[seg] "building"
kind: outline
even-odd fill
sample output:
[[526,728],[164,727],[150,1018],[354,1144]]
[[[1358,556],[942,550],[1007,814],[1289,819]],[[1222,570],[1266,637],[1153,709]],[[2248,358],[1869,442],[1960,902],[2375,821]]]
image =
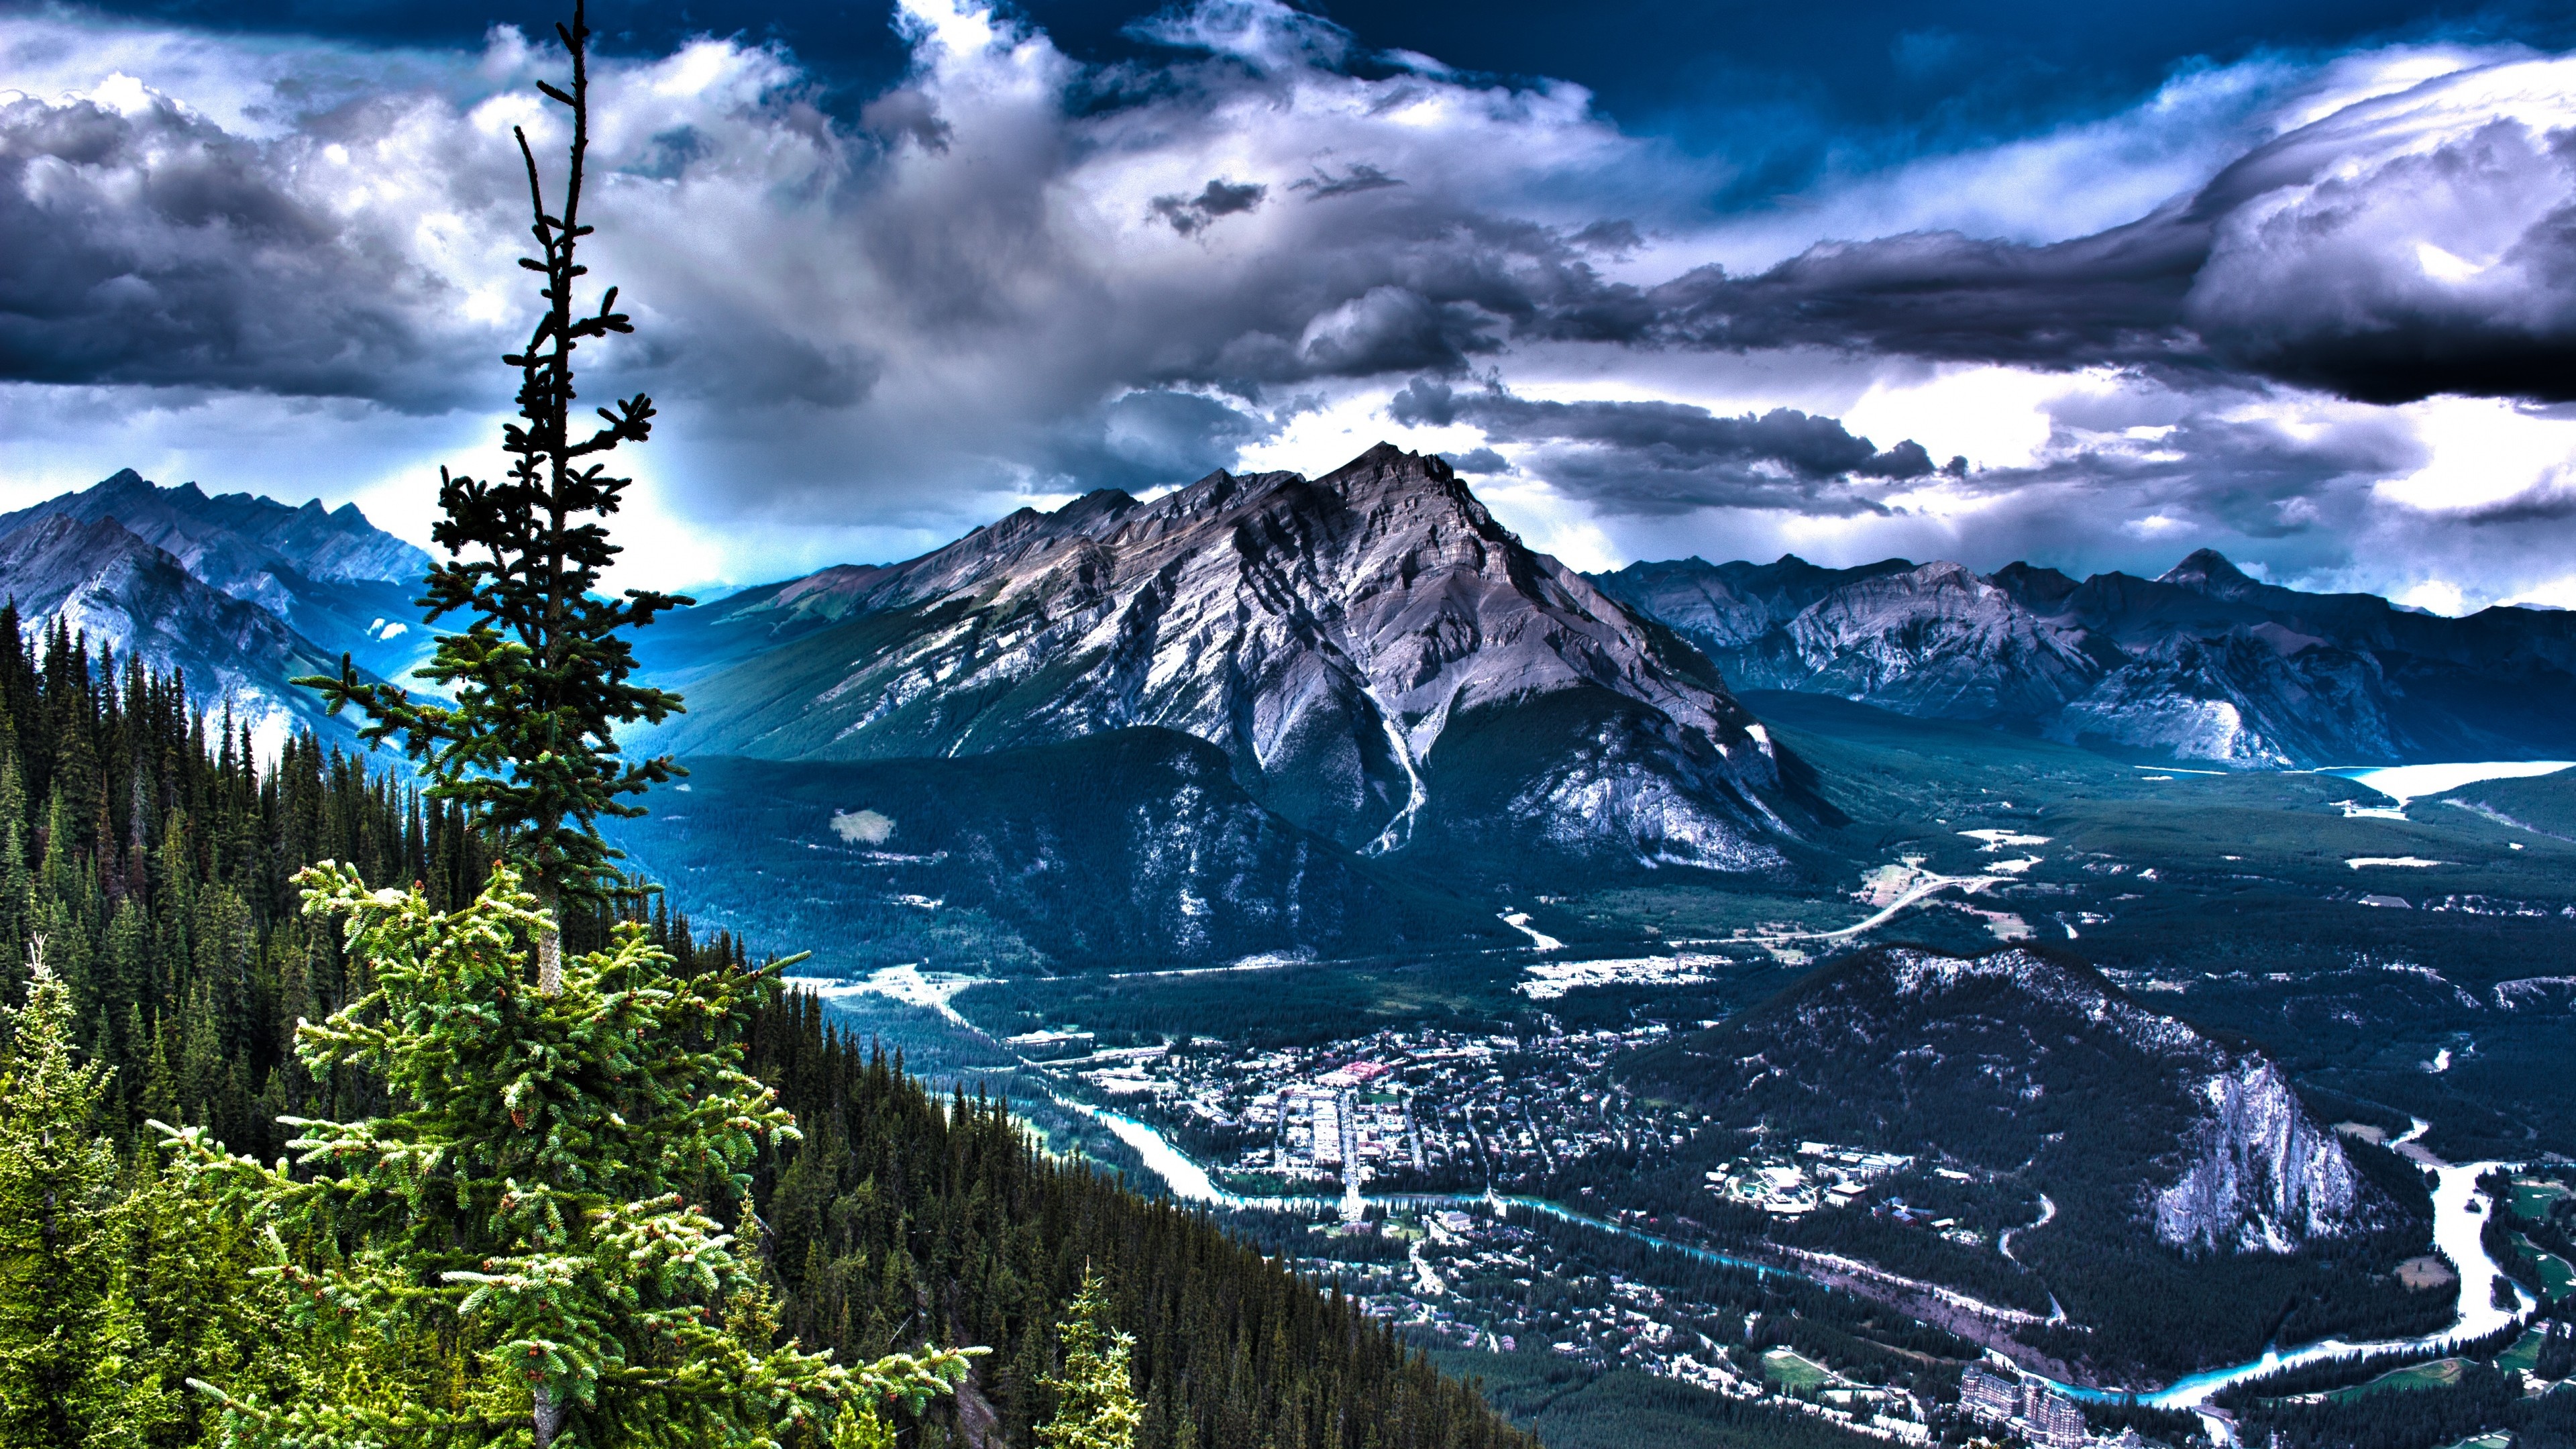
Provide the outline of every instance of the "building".
[[2033,1377],[2007,1378],[1971,1364],[1962,1371],[1959,1402],[1962,1412],[1982,1421],[2015,1427],[2040,1449],[2083,1449],[2087,1439],[2087,1425],[2079,1405],[2044,1380]]
[[2019,1415],[2022,1405],[2021,1389],[2013,1382],[1972,1365],[1962,1371],[1959,1402],[1962,1411],[1975,1418],[1997,1423],[2007,1422]]
[[1095,1048],[1095,1035],[1087,1032],[1042,1030],[1004,1038],[1004,1046],[1030,1061],[1052,1060],[1089,1055]]
[[2046,1449],[2082,1449],[2087,1439],[2087,1425],[2081,1409],[2073,1400],[2038,1378],[2025,1378],[2021,1385],[2021,1425],[2033,1443]]

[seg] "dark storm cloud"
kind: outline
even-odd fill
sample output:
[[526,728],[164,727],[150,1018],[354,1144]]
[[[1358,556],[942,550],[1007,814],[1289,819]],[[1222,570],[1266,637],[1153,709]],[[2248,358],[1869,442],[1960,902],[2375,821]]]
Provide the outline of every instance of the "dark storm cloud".
[[2525,82],[2565,95],[2564,62],[2520,62],[2467,70],[2343,110],[2252,150],[2193,195],[2127,226],[2052,245],[2018,244],[1941,232],[1822,244],[1751,277],[1705,267],[1650,290],[1652,338],[1683,346],[1743,351],[1798,346],[2059,368],[2123,365],[2212,378],[2249,374],[2380,404],[2444,394],[2576,400],[2576,130],[2554,103],[2527,121],[2510,113]]
[[458,299],[399,252],[280,185],[263,150],[163,101],[126,114],[82,99],[60,105],[24,97],[0,105],[0,332],[0,378],[40,382],[207,383],[289,395],[361,396],[407,408],[437,408],[461,396],[423,348],[421,317]]
[[1257,183],[1229,183],[1221,179],[1211,179],[1197,196],[1164,195],[1155,197],[1150,209],[1183,235],[1193,235],[1203,230],[1216,218],[1252,211],[1257,208],[1267,193],[1267,187]]
[[1309,200],[1319,200],[1405,185],[1402,179],[1390,176],[1372,164],[1360,163],[1354,165],[1337,178],[1319,170],[1316,175],[1289,183],[1289,190],[1309,193]]
[[1938,471],[1925,448],[1910,439],[1882,451],[1868,439],[1853,435],[1837,420],[1783,408],[1729,418],[1692,405],[1653,401],[1539,401],[1518,397],[1498,386],[1462,392],[1434,379],[1416,378],[1392,398],[1389,413],[1405,425],[1473,424],[1493,441],[1536,445],[1546,475],[1562,493],[1623,512],[1666,513],[1706,507],[1770,507],[1836,515],[1882,508],[1849,486],[1852,479],[1901,480],[1925,477]]
[[1915,234],[1868,242],[1823,244],[1754,276],[1735,278],[1715,266],[1695,270],[1646,294],[1655,314],[1643,335],[1679,346],[1739,351],[1807,347],[2061,368],[2140,362],[2192,364],[2203,361],[2197,341],[2182,326],[2182,304],[2208,252],[2207,228],[2180,217],[2157,217],[2103,235],[2045,246],[1976,239],[1953,233]]

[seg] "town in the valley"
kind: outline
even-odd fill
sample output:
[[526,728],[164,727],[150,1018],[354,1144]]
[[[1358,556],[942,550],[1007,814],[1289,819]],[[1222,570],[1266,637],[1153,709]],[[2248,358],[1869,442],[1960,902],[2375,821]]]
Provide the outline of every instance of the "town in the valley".
[[[1467,1350],[1541,1349],[1594,1367],[1631,1367],[1741,1399],[1763,1399],[1864,1435],[1907,1444],[2013,1439],[2049,1449],[2141,1444],[2136,1430],[2093,1427],[2078,1402],[1998,1356],[1965,1372],[1956,1404],[1846,1370],[1785,1345],[1762,1322],[1601,1266],[1587,1250],[1603,1225],[1649,1238],[1655,1220],[1607,1206],[1583,1229],[1522,1194],[1606,1151],[1632,1162],[1675,1154],[1716,1130],[1704,1114],[1650,1108],[1606,1078],[1611,1058],[1663,1038],[1663,1026],[1509,1036],[1398,1029],[1310,1047],[1241,1052],[1208,1037],[1180,1043],[1102,1048],[1091,1033],[1066,1028],[1011,1036],[1004,1045],[1056,1081],[1158,1130],[1208,1169],[1219,1189],[1250,1199],[1301,1202],[1311,1217],[1301,1269],[1354,1295],[1366,1310],[1428,1340]],[[1787,1219],[1832,1212],[1873,1212],[1965,1244],[1988,1244],[1990,1234],[1910,1206],[1888,1181],[1917,1169],[1965,1180],[1957,1169],[1846,1144],[1755,1136],[1730,1142],[1721,1165],[1700,1174],[1706,1197]]]

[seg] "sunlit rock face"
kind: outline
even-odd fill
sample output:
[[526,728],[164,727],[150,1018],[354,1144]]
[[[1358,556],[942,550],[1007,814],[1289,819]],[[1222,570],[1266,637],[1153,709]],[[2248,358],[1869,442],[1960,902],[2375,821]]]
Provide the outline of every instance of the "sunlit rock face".
[[1761,868],[1779,859],[1768,838],[1787,827],[1767,799],[1781,784],[1778,753],[1701,657],[1501,527],[1443,461],[1381,445],[1326,476],[1215,474],[1149,502],[1103,490],[1046,515],[1024,510],[904,565],[833,570],[731,599],[686,626],[685,637],[732,662],[691,686],[693,714],[662,741],[666,748],[778,758],[873,758],[984,753],[1142,725],[1178,729],[1216,744],[1262,803],[1353,848],[1389,854],[1431,839],[1514,833],[1580,852],[1729,869]]
[[2180,1180],[2153,1198],[2156,1235],[2167,1244],[2233,1251],[2292,1252],[2313,1238],[2338,1236],[2354,1225],[2362,1194],[2360,1178],[2338,1140],[2307,1114],[2274,1063],[2251,1057],[2205,1079],[2198,1091],[2207,1112],[2191,1143],[2193,1155]]

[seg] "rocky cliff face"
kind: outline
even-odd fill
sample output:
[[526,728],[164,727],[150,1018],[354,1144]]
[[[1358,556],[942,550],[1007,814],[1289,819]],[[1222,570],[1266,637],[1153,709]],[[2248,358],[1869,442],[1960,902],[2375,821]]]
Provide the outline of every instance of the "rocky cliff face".
[[1988,722],[2120,752],[2259,769],[2468,758],[2559,758],[2576,749],[2576,618],[2542,611],[2500,608],[2457,620],[2408,612],[2369,595],[2312,595],[2255,582],[2214,551],[2201,550],[2154,581],[2113,572],[2084,580],[2021,563],[1982,577],[1952,563],[1912,568],[1896,560],[1836,574],[1788,557],[1773,565],[1641,564],[1597,580],[1606,591],[1699,644],[1737,686],[1834,694],[1911,715]]
[[2157,1237],[2166,1244],[2222,1251],[2288,1253],[2315,1238],[2340,1236],[2358,1219],[2363,1183],[2335,1135],[2310,1118],[2274,1063],[2254,1057],[2206,1078],[2197,1089],[2206,1113],[2192,1136],[2189,1163],[2178,1182],[2154,1195],[2152,1209]]
[[1403,852],[1419,840],[1484,838],[1499,830],[1578,851],[1737,869],[1769,863],[1781,772],[1771,743],[1700,659],[1498,525],[1443,461],[1381,446],[1326,476],[1216,474],[1151,502],[1101,491],[1048,515],[1026,510],[900,566],[838,569],[730,599],[682,625],[674,640],[720,662],[692,687],[692,713],[659,741],[662,748],[774,758],[870,759],[989,752],[1150,725],[1215,743],[1256,798],[1302,825],[1369,853]]

